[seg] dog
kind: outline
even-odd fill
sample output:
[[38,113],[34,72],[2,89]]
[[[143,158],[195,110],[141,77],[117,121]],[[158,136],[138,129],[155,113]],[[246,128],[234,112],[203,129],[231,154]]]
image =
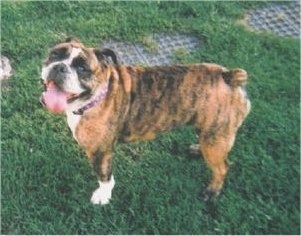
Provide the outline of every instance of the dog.
[[236,69],[230,70],[220,65],[209,63],[202,63],[187,65],[182,65],[143,67],[124,65],[119,64],[115,53],[109,49],[86,48],[77,38],[68,38],[65,42],[59,43],[51,49],[47,58],[42,67],[42,80],[44,88],[41,98],[42,103],[51,113],[65,113],[69,127],[75,139],[84,150],[92,167],[97,174],[99,186],[93,193],[91,199],[91,203],[104,205],[110,202],[115,181],[112,172],[112,153],[117,142],[130,142],[154,139],[160,132],[168,131],[174,128],[185,124],[194,126],[198,135],[198,141],[197,150],[203,157],[212,174],[212,178],[208,186],[202,193],[203,200],[208,201],[220,193],[228,170],[227,157],[234,143],[237,131],[250,111],[251,105],[245,90],[245,85],[247,81],[247,72],[242,69]]

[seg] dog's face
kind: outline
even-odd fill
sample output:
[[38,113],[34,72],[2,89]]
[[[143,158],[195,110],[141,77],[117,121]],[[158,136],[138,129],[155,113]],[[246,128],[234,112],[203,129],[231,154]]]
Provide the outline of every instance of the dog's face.
[[[42,70],[42,76],[45,92],[43,93],[41,101],[51,111],[61,113],[67,105],[75,100],[92,95],[95,89],[107,80],[106,75],[106,70],[110,62],[109,57],[115,63],[117,63],[116,56],[113,51],[106,49],[102,50],[91,48],[85,48],[83,44],[74,39],[70,39],[65,42],[57,45],[51,49],[49,55],[44,64]],[[52,109],[54,105],[57,109]],[[56,103],[52,104],[54,100]]]

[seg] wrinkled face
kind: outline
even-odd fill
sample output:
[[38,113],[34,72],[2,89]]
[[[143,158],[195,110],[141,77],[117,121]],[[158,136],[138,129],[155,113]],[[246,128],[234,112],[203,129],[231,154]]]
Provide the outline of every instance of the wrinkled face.
[[91,90],[93,86],[93,82],[96,78],[95,74],[101,69],[93,50],[84,48],[79,45],[70,43],[64,43],[56,46],[52,49],[49,55],[47,60],[44,64],[42,70],[42,79],[46,90],[51,84],[52,88],[54,86],[58,89],[71,94],[72,95],[78,95],[84,92]]
[[69,104],[77,100],[85,101],[86,100],[93,96],[94,92],[105,85],[107,86],[109,77],[109,65],[112,61],[117,66],[117,59],[115,53],[109,49],[102,49],[86,48],[77,40],[73,39],[57,45],[53,48],[52,48],[46,61],[43,65],[42,72],[42,79],[44,87],[44,91],[40,99],[41,103],[50,111],[54,113],[61,113],[65,111]]

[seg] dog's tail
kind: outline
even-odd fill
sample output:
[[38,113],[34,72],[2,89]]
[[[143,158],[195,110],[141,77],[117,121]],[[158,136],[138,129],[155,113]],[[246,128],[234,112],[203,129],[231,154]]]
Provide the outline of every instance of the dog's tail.
[[230,85],[230,86],[235,88],[236,87],[245,85],[247,82],[247,77],[248,79],[247,73],[245,70],[238,68],[228,71],[228,70],[223,72],[222,74],[224,79],[226,83]]

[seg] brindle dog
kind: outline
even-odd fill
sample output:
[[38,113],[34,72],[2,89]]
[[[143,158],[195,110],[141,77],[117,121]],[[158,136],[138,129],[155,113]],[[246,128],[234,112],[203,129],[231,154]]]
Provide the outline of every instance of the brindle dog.
[[242,69],[236,69],[230,70],[217,64],[205,63],[186,65],[144,67],[120,65],[113,51],[107,49],[103,50],[85,47],[82,43],[74,39],[69,39],[64,43],[58,44],[51,50],[50,55],[44,65],[42,74],[46,91],[51,87],[67,94],[68,104],[64,110],[67,115],[68,123],[76,140],[85,151],[91,164],[98,175],[100,187],[94,192],[91,201],[97,204],[105,204],[109,202],[114,184],[114,179],[112,175],[112,155],[115,144],[119,141],[129,142],[133,141],[152,140],[161,132],[170,130],[181,125],[194,125],[198,135],[198,148],[212,172],[212,179],[204,194],[205,200],[217,195],[221,189],[228,170],[226,162],[228,154],[232,147],[238,130],[250,110],[250,104],[244,86],[247,80],[247,73]]

